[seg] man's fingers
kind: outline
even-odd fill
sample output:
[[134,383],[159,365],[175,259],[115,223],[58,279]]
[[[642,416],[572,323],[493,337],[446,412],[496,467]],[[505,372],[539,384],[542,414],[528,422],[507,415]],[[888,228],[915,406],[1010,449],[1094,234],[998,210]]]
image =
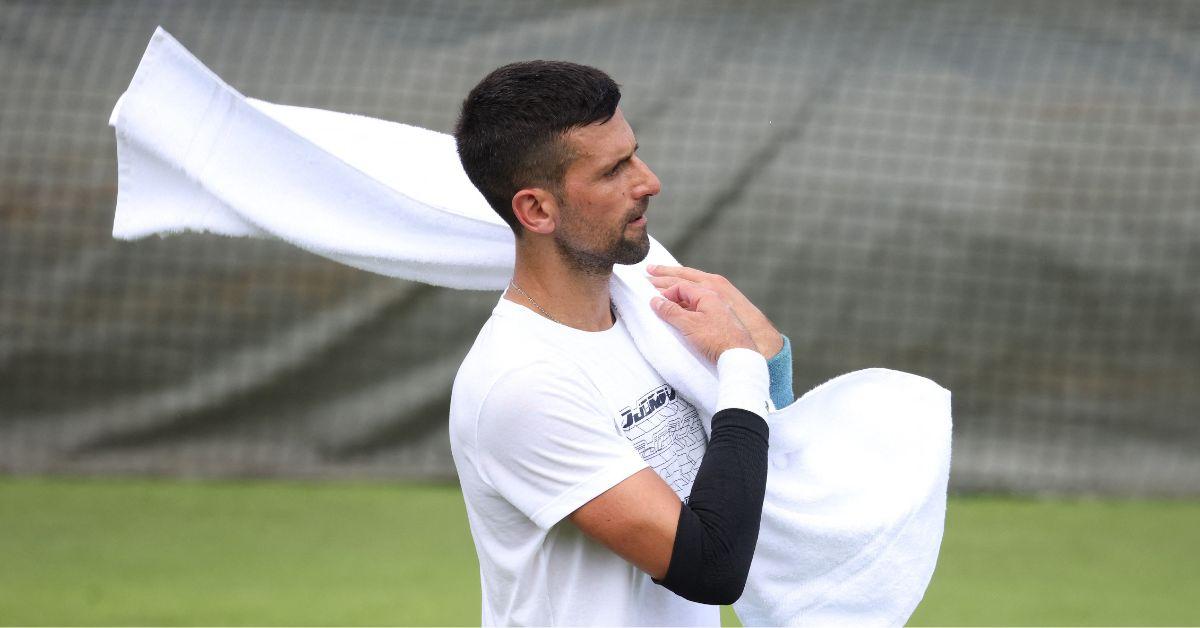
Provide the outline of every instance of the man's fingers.
[[704,311],[716,302],[728,307],[743,328],[749,332],[756,348],[768,359],[780,350],[783,344],[782,336],[761,311],[756,308],[726,277],[683,266],[666,266],[648,265],[646,269],[652,284],[667,298],[681,305],[684,309],[697,313]]
[[667,288],[674,284],[685,280],[681,278],[664,276],[665,277],[655,277],[653,276],[648,279],[654,286],[660,289]]
[[678,304],[664,297],[654,297],[651,301],[651,306],[659,317],[676,328],[680,328],[685,323],[688,312]]
[[666,299],[674,303],[679,305],[685,309],[693,309],[692,305],[692,301],[687,294],[683,291],[682,282],[678,282],[659,290],[660,294]]
[[702,282],[705,278],[707,273],[696,269],[684,266],[675,266],[647,265],[647,271],[652,275],[662,277],[676,277],[688,280],[694,282]]
[[659,291],[663,297],[689,311],[696,311],[700,306],[700,301],[706,298],[719,300],[719,296],[714,292],[696,284],[686,281],[679,281]]
[[665,297],[688,310],[694,310],[696,305],[697,296],[692,289],[693,285],[687,282],[677,282],[659,292]]
[[724,350],[733,347],[756,348],[753,337],[731,308],[721,300],[717,293],[689,281],[680,281],[662,290],[663,296],[651,299],[651,306],[662,320],[680,331],[687,338],[689,343],[714,364]]

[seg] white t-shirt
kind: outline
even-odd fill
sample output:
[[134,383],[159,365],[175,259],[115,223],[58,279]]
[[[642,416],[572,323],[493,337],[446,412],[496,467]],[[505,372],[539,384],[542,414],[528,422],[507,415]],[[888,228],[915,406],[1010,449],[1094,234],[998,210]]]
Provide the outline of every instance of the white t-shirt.
[[719,608],[687,601],[652,581],[649,576],[604,546],[586,537],[564,517],[642,468],[650,466],[686,501],[708,442],[695,407],[676,393],[639,353],[620,317],[610,330],[586,333],[557,323],[502,297],[460,368],[454,383],[450,412],[450,440],[480,565],[484,625],[536,624],[679,625],[720,625]]

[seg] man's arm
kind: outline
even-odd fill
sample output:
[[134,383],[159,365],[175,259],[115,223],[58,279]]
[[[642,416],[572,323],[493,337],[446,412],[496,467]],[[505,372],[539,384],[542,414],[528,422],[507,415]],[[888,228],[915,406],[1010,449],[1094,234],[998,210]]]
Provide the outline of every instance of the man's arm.
[[678,328],[701,353],[717,364],[719,377],[718,412],[714,415],[708,449],[695,478],[689,502],[685,505],[652,469],[643,469],[574,511],[568,518],[583,531],[653,577],[655,581],[689,600],[713,604],[734,602],[742,593],[757,539],[766,479],[767,428],[763,417],[768,390],[766,364],[745,327],[717,293],[689,283],[663,289],[664,299],[656,299],[655,308],[661,317]]

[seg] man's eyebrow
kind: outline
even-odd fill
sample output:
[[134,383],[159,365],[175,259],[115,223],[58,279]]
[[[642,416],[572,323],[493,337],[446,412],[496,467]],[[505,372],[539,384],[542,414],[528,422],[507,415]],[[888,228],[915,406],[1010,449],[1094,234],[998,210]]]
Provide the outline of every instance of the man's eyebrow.
[[614,161],[608,163],[602,170],[606,172],[612,169],[621,163],[625,162],[630,160],[640,147],[640,145],[636,141],[633,149],[626,155]]

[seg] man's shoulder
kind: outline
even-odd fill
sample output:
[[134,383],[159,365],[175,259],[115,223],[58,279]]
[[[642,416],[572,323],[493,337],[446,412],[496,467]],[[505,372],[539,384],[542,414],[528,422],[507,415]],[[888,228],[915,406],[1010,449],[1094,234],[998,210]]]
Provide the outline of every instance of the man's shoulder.
[[[580,363],[565,349],[517,328],[492,325],[495,319],[489,319],[459,368],[452,387],[449,422],[452,448],[474,450],[477,441],[499,438],[505,441],[511,433],[535,431],[554,432],[562,427],[556,421],[588,421],[593,417],[604,413],[604,405],[594,383]],[[480,426],[488,427],[481,433]]]
[[566,349],[507,316],[493,314],[484,324],[460,366],[458,379],[463,379],[463,375],[490,374],[490,379],[516,371],[570,369],[575,368],[575,362]]
[[473,414],[482,405],[489,392],[498,382],[509,380],[522,383],[522,388],[528,389],[566,382],[579,382],[583,374],[576,356],[572,356],[567,349],[538,334],[512,317],[493,314],[485,323],[457,371],[452,390],[452,411],[470,408]]

